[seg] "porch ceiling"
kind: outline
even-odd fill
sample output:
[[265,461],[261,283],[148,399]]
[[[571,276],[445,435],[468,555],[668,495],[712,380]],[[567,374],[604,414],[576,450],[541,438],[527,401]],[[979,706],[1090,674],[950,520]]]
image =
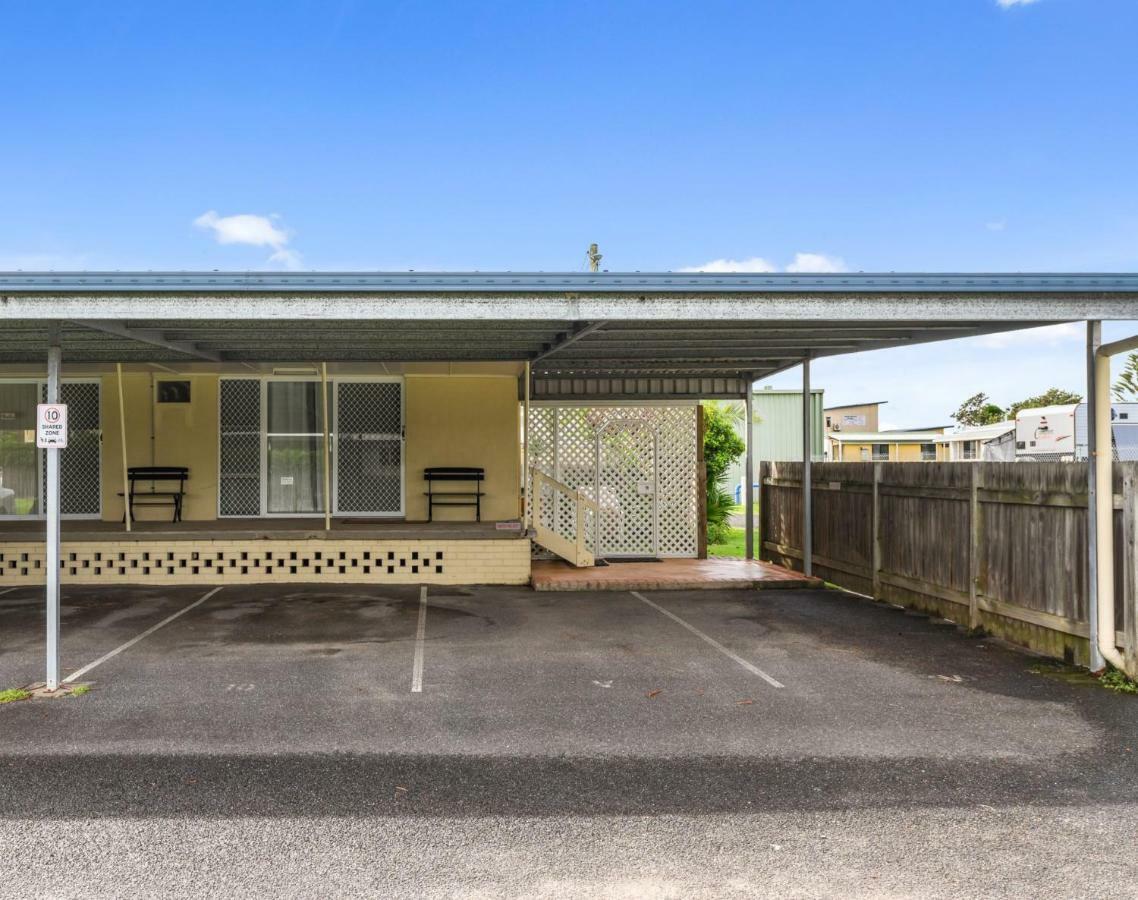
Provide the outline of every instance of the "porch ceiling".
[[[147,321],[129,323],[59,323],[66,363],[181,363],[198,360],[226,363],[354,362],[381,361],[389,363],[511,361],[532,360],[535,375],[632,377],[658,375],[730,376],[753,372],[758,378],[798,363],[808,354],[811,358],[985,333],[1043,323],[1030,322],[1002,323],[962,322],[936,324],[909,322],[846,324],[734,322],[725,323],[605,321],[601,323],[520,322],[234,321]],[[48,322],[16,320],[3,323],[0,363],[38,363],[44,360],[48,337]],[[568,340],[593,324],[599,325],[575,341]],[[100,327],[108,324],[118,325],[112,333]]]
[[864,274],[816,275],[633,273],[0,273],[0,363],[38,363],[44,359],[50,322],[60,325],[65,362],[239,363],[532,361],[535,376],[632,378],[662,376],[731,377],[751,373],[760,378],[810,358],[975,335],[1072,320],[1138,318],[1138,275],[928,275]]

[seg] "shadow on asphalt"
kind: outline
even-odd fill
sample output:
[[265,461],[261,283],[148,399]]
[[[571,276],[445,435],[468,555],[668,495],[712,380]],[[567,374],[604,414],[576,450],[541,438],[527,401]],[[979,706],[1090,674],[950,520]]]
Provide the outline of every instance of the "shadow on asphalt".
[[668,758],[484,757],[409,755],[78,755],[0,756],[0,818],[53,820],[78,818],[391,816],[432,817],[709,814],[905,808],[1109,804],[1138,802],[1137,754],[1055,756],[1042,761],[969,758],[819,759],[694,757]]

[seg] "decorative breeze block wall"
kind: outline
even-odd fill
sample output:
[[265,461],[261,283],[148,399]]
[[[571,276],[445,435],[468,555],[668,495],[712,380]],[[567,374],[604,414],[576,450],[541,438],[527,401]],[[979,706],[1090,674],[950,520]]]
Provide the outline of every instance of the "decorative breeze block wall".
[[[62,584],[142,584],[203,585],[295,582],[473,584],[527,584],[530,577],[531,542],[521,538],[477,541],[360,541],[312,539],[276,539],[256,541],[195,540],[152,542],[141,540],[64,542],[61,557]],[[0,543],[0,587],[45,582],[45,551],[43,543]]]

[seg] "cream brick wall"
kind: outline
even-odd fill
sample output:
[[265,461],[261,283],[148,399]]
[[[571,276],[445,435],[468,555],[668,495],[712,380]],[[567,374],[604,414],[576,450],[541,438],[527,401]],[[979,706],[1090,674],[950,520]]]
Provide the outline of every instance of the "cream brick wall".
[[[327,582],[332,583],[529,584],[531,548],[528,538],[494,540],[419,540],[379,541],[302,539],[169,541],[161,543],[136,540],[63,542],[62,552],[62,584],[137,584],[204,585]],[[0,588],[45,583],[45,554],[43,542],[0,543]]]

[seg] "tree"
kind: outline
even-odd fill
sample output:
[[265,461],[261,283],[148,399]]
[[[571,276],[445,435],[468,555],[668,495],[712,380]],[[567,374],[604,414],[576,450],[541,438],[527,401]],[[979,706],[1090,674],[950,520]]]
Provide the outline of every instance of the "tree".
[[991,403],[987,394],[980,392],[965,400],[952,416],[960,425],[975,426],[992,424],[1005,420],[1005,411],[995,403]]
[[1138,400],[1138,353],[1129,353],[1124,368],[1118,379],[1111,388],[1115,400],[1121,402]]
[[734,500],[722,482],[731,464],[745,452],[745,444],[735,428],[730,411],[720,404],[705,404],[704,409],[704,449],[708,522],[708,542],[713,543],[724,543],[728,536],[730,508]]
[[1027,398],[1011,405],[1007,411],[1008,419],[1014,418],[1019,410],[1058,405],[1076,404],[1082,401],[1083,395],[1061,389],[1051,388],[1042,394]]

